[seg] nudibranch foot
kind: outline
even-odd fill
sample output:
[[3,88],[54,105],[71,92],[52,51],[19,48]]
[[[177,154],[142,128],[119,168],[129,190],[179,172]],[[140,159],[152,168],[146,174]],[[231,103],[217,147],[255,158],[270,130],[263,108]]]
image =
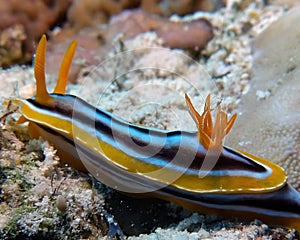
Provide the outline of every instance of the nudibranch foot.
[[217,214],[229,217],[237,217],[249,220],[258,219],[270,224],[278,226],[282,226],[295,229],[300,230],[300,193],[288,184],[287,184],[282,188],[273,192],[257,194],[197,194],[189,192],[184,192],[172,187],[167,187],[158,192],[161,198],[175,202],[191,210],[203,212],[210,214]]

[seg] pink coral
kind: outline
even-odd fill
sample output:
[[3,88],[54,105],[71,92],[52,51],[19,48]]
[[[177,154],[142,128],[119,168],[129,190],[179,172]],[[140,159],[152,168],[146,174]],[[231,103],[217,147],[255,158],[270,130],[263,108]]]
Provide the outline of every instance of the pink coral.
[[[18,55],[17,59],[13,58],[13,60],[20,63],[25,62],[31,59],[31,54],[35,47],[35,42],[39,39],[41,35],[49,30],[53,25],[57,23],[61,20],[67,9],[71,0],[64,1],[54,0],[14,0],[8,1],[4,0],[0,0],[0,29],[3,33],[3,31],[9,32],[12,34],[9,38],[13,38],[14,31],[10,30],[18,26],[24,29],[24,38],[19,39],[19,44],[21,44],[21,49],[24,51],[23,54]],[[8,45],[4,45],[0,46],[3,50],[2,51],[7,52],[8,57],[13,52],[8,51],[10,43]],[[10,64],[10,62],[5,62],[5,65]]]

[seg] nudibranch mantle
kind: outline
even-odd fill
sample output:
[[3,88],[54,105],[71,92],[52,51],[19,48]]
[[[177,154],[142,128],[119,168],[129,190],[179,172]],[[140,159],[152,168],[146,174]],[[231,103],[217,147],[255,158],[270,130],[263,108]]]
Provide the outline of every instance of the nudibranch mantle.
[[[36,135],[47,135],[46,139],[53,138],[53,143],[60,141],[52,133],[70,141],[77,147],[76,151],[80,153],[80,146],[92,153],[94,158],[99,157],[108,164],[135,175],[139,178],[146,178],[160,184],[157,186],[170,185],[188,191],[200,193],[235,193],[240,192],[247,193],[268,192],[282,187],[287,180],[283,170],[278,166],[268,161],[227,148],[223,148],[222,141],[225,136],[230,130],[236,117],[236,114],[228,121],[226,112],[222,112],[219,105],[215,125],[213,125],[210,106],[210,96],[207,97],[202,116],[196,110],[186,94],[186,99],[190,113],[198,127],[198,133],[178,131],[165,131],[138,126],[127,122],[114,116],[110,113],[95,108],[77,97],[65,94],[69,68],[76,46],[76,41],[72,42],[63,60],[61,67],[57,84],[53,93],[49,94],[46,89],[44,67],[45,61],[46,39],[43,35],[37,49],[35,63],[35,76],[37,83],[37,89],[35,98],[21,101],[22,120],[30,121],[29,129]],[[74,152],[69,165],[78,165],[80,169],[86,168],[92,172],[102,166],[98,163],[89,168],[91,160],[84,153],[79,159]],[[213,165],[203,169],[204,161],[213,161]],[[63,142],[56,147],[66,153],[69,149],[62,149]]]
[[46,37],[43,35],[38,46],[34,66],[36,82],[36,96],[26,100],[14,101],[20,105],[21,116],[19,122],[29,121],[29,131],[34,136],[41,136],[55,145],[62,160],[79,170],[88,171],[105,184],[124,192],[149,194],[161,198],[173,201],[194,210],[246,217],[246,216],[257,217],[278,224],[300,228],[300,194],[289,186],[286,180],[286,175],[283,169],[275,164],[244,152],[223,146],[223,139],[233,126],[236,116],[235,114],[228,120],[227,114],[218,107],[214,125],[212,120],[210,105],[209,95],[202,115],[197,112],[186,94],[186,99],[189,111],[198,128],[198,132],[176,131],[167,131],[138,126],[116,117],[111,113],[94,107],[75,96],[65,94],[69,69],[76,46],[76,41],[72,42],[64,57],[59,74],[57,85],[53,93],[49,94],[46,88],[44,68],[46,47]]

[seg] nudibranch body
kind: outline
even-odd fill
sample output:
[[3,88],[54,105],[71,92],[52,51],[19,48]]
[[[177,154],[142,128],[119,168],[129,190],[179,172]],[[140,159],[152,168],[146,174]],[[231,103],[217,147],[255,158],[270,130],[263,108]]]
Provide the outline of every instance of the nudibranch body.
[[110,113],[92,106],[78,97],[65,94],[69,68],[76,46],[76,42],[72,43],[67,51],[62,63],[57,84],[53,93],[49,94],[46,88],[44,68],[46,45],[46,39],[44,35],[38,45],[34,66],[36,82],[36,96],[26,100],[17,100],[22,115],[18,122],[29,121],[29,130],[33,136],[41,136],[52,143],[58,149],[61,159],[77,169],[90,172],[96,178],[106,184],[123,192],[148,195],[176,202],[190,209],[204,213],[214,213],[251,219],[258,218],[269,223],[300,229],[300,194],[287,183],[285,171],[275,164],[250,154],[223,146],[222,141],[233,125],[236,115],[228,120],[227,114],[218,107],[215,124],[211,115],[210,102],[210,96],[207,97],[203,113],[199,114],[193,106],[187,94],[186,99],[190,113],[198,128],[198,132],[176,131],[168,131],[134,125],[119,118]]

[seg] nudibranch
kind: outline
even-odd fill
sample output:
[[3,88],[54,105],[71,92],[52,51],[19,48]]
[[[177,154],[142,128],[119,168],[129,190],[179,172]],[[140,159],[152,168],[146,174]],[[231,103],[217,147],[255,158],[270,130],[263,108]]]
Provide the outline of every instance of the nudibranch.
[[34,65],[34,71],[36,82],[36,96],[25,100],[16,100],[21,116],[18,123],[29,122],[29,131],[34,136],[41,136],[52,143],[58,150],[61,160],[80,170],[88,171],[97,179],[110,186],[127,193],[148,195],[172,201],[190,209],[204,213],[211,213],[250,219],[259,219],[272,224],[300,229],[300,194],[287,183],[286,174],[282,168],[271,162],[238,150],[223,146],[223,139],[228,134],[234,123],[236,115],[228,119],[227,114],[218,107],[214,122],[209,97],[207,97],[203,113],[199,114],[186,94],[186,100],[189,112],[197,125],[198,131],[169,131],[139,126],[125,121],[106,111],[94,107],[76,96],[65,94],[69,70],[76,46],[76,41],[72,42],[64,57],[60,70],[57,84],[53,93],[49,94],[46,88],[44,67],[45,63],[46,39],[44,35],[38,44]]

